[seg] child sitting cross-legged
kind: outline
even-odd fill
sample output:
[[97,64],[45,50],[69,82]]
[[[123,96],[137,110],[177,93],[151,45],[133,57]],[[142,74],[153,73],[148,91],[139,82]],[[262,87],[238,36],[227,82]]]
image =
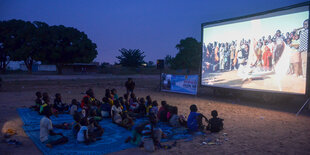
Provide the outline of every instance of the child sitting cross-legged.
[[208,119],[202,114],[197,112],[198,110],[197,106],[193,104],[193,105],[190,106],[190,111],[191,111],[188,117],[187,124],[187,126],[190,132],[194,132],[203,130],[204,128],[204,126],[202,122],[203,117],[207,123],[208,121]]
[[112,96],[113,94],[113,99],[116,100],[119,98],[117,92],[117,91],[114,87],[111,91]]
[[53,132],[53,127],[52,122],[50,118],[50,117],[52,114],[51,108],[48,106],[47,106],[43,108],[42,113],[44,116],[40,121],[40,141],[45,144],[46,144],[46,146],[51,148],[55,145],[66,143],[68,140],[68,138],[62,135],[64,134],[60,133],[57,133]]
[[84,143],[88,145],[89,144],[92,142],[94,142],[97,140],[89,135],[88,127],[89,123],[87,118],[85,117],[83,118],[82,118],[80,122],[81,126],[79,132],[77,134],[77,141],[80,143]]
[[158,104],[156,100],[152,102],[152,108],[150,110],[150,114],[154,114],[156,117],[158,113]]
[[225,120],[217,117],[218,116],[218,112],[215,110],[214,109],[211,113],[212,117],[209,121],[207,128],[207,130],[210,130],[212,132],[218,132],[222,130],[223,128],[223,121]]
[[88,131],[90,136],[96,138],[97,138],[101,137],[104,132],[104,130],[100,125],[99,126],[98,119],[96,119],[96,112],[94,109],[91,113],[90,117],[88,117],[88,123],[89,121],[88,127]]
[[161,103],[161,107],[158,112],[157,116],[161,122],[168,122],[167,116],[168,110],[169,105],[168,105],[166,101],[162,101]]
[[182,127],[187,127],[187,123],[184,117],[185,116],[179,115],[178,116],[178,112],[177,107],[171,107],[171,116],[169,120],[169,125],[173,127],[179,127],[184,126]]
[[30,107],[32,109],[39,112],[40,108],[40,107],[43,103],[42,99],[42,95],[40,91],[38,91],[36,92],[36,96],[37,98],[35,100],[35,105]]
[[138,113],[138,117],[144,117],[146,115],[146,111],[145,100],[144,98],[140,98],[139,101],[139,105],[137,113]]
[[128,129],[132,127],[133,125],[133,121],[128,115],[128,114],[123,112],[120,104],[118,100],[115,100],[115,102],[113,106],[112,107],[111,112],[112,122],[120,126],[124,127]]
[[[51,110],[53,109],[51,108],[52,106],[50,104],[50,100],[49,96],[47,92],[44,92],[43,95],[43,102],[40,107],[39,111],[38,111],[40,115],[44,115],[43,112],[44,108],[48,106],[49,108],[50,106]],[[53,114],[53,111],[52,112]]]
[[136,126],[133,131],[132,133],[132,137],[128,137],[125,142],[130,142],[134,144],[141,146],[139,147],[143,147],[148,151],[154,151],[156,146],[160,145],[160,142],[163,137],[165,137],[165,135],[160,128],[156,128],[157,120],[155,115],[151,115],[147,117],[149,117],[149,121],[142,123],[141,124]]
[[129,111],[133,112],[134,113],[138,113],[139,105],[138,100],[135,98],[134,97],[130,103]]
[[69,108],[67,104],[62,102],[61,95],[60,93],[56,93],[55,96],[53,107],[56,111],[57,110],[58,113],[63,113],[69,110],[67,109]]
[[79,104],[76,99],[72,99],[72,101],[70,107],[70,113],[69,111],[70,115],[74,116],[72,115],[76,114],[74,113],[78,111]]
[[147,117],[150,113],[151,109],[153,105],[152,104],[152,100],[150,96],[148,96],[147,95],[145,104],[146,110],[146,115]]
[[102,98],[103,103],[101,105],[100,109],[101,115],[103,118],[107,118],[111,117],[110,113],[111,115],[111,104],[109,103],[109,99],[107,97],[103,97],[103,100]]

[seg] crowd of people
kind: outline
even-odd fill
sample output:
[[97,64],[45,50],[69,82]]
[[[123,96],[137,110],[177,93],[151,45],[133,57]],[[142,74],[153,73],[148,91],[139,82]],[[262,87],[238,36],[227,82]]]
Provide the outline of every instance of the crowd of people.
[[[158,102],[149,96],[137,98],[134,92],[135,84],[131,78],[126,83],[127,92],[123,96],[119,96],[116,89],[108,90],[107,88],[104,96],[101,101],[96,98],[93,90],[89,88],[86,92],[80,103],[76,99],[72,99],[71,105],[62,102],[61,94],[57,93],[55,95],[54,103],[51,105],[49,95],[45,91],[42,95],[41,92],[36,92],[35,106],[30,107],[44,117],[40,120],[40,141],[49,147],[53,147],[55,145],[66,143],[69,139],[62,134],[53,132],[53,127],[64,129],[72,129],[72,133],[78,143],[90,144],[100,139],[104,132],[104,128],[98,123],[104,119],[111,119],[111,121],[119,126],[133,131],[133,135],[127,138],[125,142],[130,142],[139,146],[143,146],[150,150],[155,150],[155,148],[160,146],[161,138],[165,138],[165,133],[157,126],[158,122],[165,122],[173,127],[187,127],[189,132],[193,132],[210,130],[212,132],[218,132],[223,129],[223,119],[218,118],[216,109],[211,112],[212,117],[209,121],[203,114],[199,113],[196,105],[190,105],[190,113],[187,120],[183,115],[178,115],[178,107],[170,105],[165,101],[161,101],[161,107],[159,107]],[[52,124],[52,120],[49,118],[53,115],[57,116],[60,114],[71,114],[74,120],[74,123],[67,122],[62,124]],[[135,120],[144,117],[148,118],[146,122],[139,124],[135,124]],[[203,118],[206,123],[204,123]]]
[[284,51],[284,48],[289,48],[288,50],[290,54],[289,59],[284,63],[289,63],[289,68],[286,74],[293,74],[297,76],[304,77],[306,76],[307,59],[308,39],[308,19],[303,22],[303,27],[295,29],[291,32],[287,32],[284,34],[279,30],[277,30],[274,36],[270,35],[266,37],[264,36],[257,40],[253,39],[246,39],[236,40],[229,42],[216,42],[212,43],[204,44],[203,53],[203,72],[219,72],[237,70],[242,66],[248,66],[257,68],[261,71],[273,71],[275,67],[280,59]]

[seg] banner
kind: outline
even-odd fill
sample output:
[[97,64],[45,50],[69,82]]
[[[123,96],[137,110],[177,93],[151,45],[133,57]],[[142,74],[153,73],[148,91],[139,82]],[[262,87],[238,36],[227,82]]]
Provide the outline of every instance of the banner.
[[162,74],[161,85],[161,89],[162,91],[175,92],[181,93],[190,94],[196,95],[197,93],[198,79],[198,75],[174,75],[163,73]]

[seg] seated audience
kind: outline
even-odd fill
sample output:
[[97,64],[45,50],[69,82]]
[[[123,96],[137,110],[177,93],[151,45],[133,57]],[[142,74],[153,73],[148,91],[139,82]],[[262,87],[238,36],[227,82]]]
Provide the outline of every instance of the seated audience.
[[44,107],[48,107],[47,106],[51,108],[49,95],[47,94],[49,93],[45,92],[43,94],[43,102],[41,106],[40,105],[39,114],[42,115],[43,115],[43,111]]
[[70,107],[70,113],[69,111],[70,115],[74,115],[76,111],[77,113],[79,105],[76,99],[72,99],[72,101]]
[[179,127],[183,126],[186,127],[187,125],[187,123],[184,117],[185,116],[180,115],[179,117],[177,107],[172,107],[171,111],[171,115],[172,115],[170,119],[169,120],[169,125],[173,127]]
[[212,132],[218,132],[222,130],[223,128],[223,121],[225,120],[217,117],[218,116],[218,112],[215,110],[214,109],[211,113],[212,117],[209,121],[207,128],[207,130],[210,130]]
[[130,106],[129,110],[132,112],[137,113],[139,108],[139,104],[137,99],[135,98],[134,97],[131,103],[130,102]]
[[93,137],[98,138],[96,137],[101,137],[104,131],[104,129],[99,125],[98,121],[102,120],[101,119],[95,118],[99,116],[96,116],[96,112],[94,109],[91,113],[90,117],[88,117],[89,122],[88,127],[88,131],[90,136]]
[[111,103],[110,105],[109,101],[107,97],[104,97],[102,100],[103,102],[100,108],[101,112],[101,116],[104,118],[106,118],[111,117],[110,113],[111,115]]
[[169,105],[165,102],[167,101],[162,101],[161,103],[161,107],[158,112],[158,116],[157,116],[161,122],[168,122],[167,116],[168,110]]
[[158,114],[158,104],[156,100],[152,102],[152,108],[150,110],[150,114],[153,114],[157,116]]
[[79,131],[77,135],[77,141],[80,143],[84,143],[88,145],[89,144],[92,142],[94,142],[97,140],[89,135],[88,126],[89,122],[88,124],[88,120],[86,117],[80,120],[82,121],[80,122],[81,126]]
[[36,97],[37,97],[35,101],[35,105],[30,107],[32,109],[39,112],[40,108],[40,107],[43,103],[42,99],[42,95],[40,91],[37,91],[36,93]]
[[146,116],[148,116],[152,107],[152,101],[150,96],[148,96],[147,95],[145,104],[146,110]]
[[117,94],[117,90],[113,88],[111,91],[111,93],[113,96],[113,100],[117,100],[119,98]]
[[205,129],[204,128],[204,126],[202,122],[202,118],[204,118],[207,123],[208,121],[208,119],[202,114],[197,112],[198,110],[197,106],[195,105],[191,105],[190,107],[190,111],[191,111],[188,117],[187,124],[187,126],[190,132],[195,132],[201,130]]
[[53,107],[58,113],[63,113],[69,109],[67,108],[69,108],[67,104],[62,102],[61,95],[60,93],[56,93],[55,96]]

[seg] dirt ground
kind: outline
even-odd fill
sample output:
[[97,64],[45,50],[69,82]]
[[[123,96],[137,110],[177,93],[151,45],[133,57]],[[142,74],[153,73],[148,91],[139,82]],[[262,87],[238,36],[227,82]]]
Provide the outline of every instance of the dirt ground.
[[[255,95],[245,98],[238,98],[227,96],[228,95],[213,97],[209,90],[203,88],[199,89],[199,94],[196,96],[163,92],[158,92],[159,76],[150,76],[134,75],[133,77],[136,83],[136,93],[138,97],[144,97],[151,94],[152,99],[159,101],[165,100],[172,105],[178,106],[179,114],[189,115],[189,105],[196,104],[200,112],[209,117],[211,111],[216,109],[219,113],[219,117],[224,118],[224,130],[218,134],[212,136],[219,138],[222,143],[221,145],[200,145],[211,135],[203,136],[198,136],[191,141],[179,140],[176,146],[168,150],[158,150],[152,154],[310,154],[310,110],[305,110],[297,118],[295,114],[305,101],[305,97],[296,96],[292,97],[278,96],[274,99],[272,103],[262,100],[260,96]],[[74,98],[80,100],[83,96],[82,92],[89,88],[94,88],[95,96],[100,100],[103,96],[106,88],[117,88],[119,96],[125,92],[124,83],[129,76],[95,75],[77,75],[71,76],[43,75],[4,75],[0,95],[0,118],[1,140],[2,141],[2,134],[9,128],[17,129],[17,134],[14,138],[22,142],[23,146],[15,146],[0,142],[0,154],[42,154],[32,141],[28,138],[22,128],[23,124],[15,108],[24,107],[28,107],[34,104],[35,94],[36,91],[48,92],[52,98],[56,92],[61,93],[65,102],[69,102]],[[134,148],[113,153],[111,154],[148,154],[142,148]],[[224,140],[223,133],[227,133],[227,141]]]

